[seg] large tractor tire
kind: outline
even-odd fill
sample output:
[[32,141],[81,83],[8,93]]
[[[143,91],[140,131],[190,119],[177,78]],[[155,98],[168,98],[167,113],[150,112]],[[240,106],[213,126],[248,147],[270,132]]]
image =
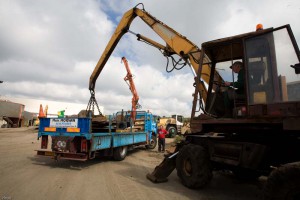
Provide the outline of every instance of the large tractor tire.
[[209,158],[208,152],[201,146],[192,144],[190,144],[183,147],[182,148],[179,152],[177,156],[176,163],[177,174],[180,179],[185,186],[192,189],[201,188],[208,184],[212,178],[212,171],[211,164]]
[[150,144],[146,145],[146,148],[149,149],[154,149],[157,145],[157,137],[154,135],[152,135],[150,142]]
[[119,161],[120,161],[124,160],[127,154],[127,146],[123,146],[121,147],[117,147],[114,149],[113,156],[114,160]]
[[276,199],[289,200],[300,199],[300,165],[299,163],[297,164],[288,164],[273,171],[270,175],[266,183],[264,190],[264,199],[267,200],[272,200]]
[[175,137],[177,134],[177,129],[174,127],[172,126],[168,128],[168,137],[171,138]]

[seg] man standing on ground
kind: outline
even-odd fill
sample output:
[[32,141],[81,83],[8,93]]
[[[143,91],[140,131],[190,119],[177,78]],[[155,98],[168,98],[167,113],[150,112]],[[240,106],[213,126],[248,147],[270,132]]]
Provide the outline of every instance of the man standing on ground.
[[164,152],[165,150],[165,135],[169,134],[168,133],[163,127],[164,126],[160,126],[158,130],[158,152]]

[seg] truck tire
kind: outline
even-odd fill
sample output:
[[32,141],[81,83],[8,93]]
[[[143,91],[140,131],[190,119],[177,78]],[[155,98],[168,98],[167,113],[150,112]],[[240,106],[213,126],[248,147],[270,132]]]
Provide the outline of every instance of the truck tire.
[[154,149],[157,145],[157,139],[156,135],[152,135],[151,140],[149,145],[146,145],[146,148],[149,149]]
[[124,160],[127,154],[127,146],[123,146],[121,147],[117,147],[114,149],[113,156],[114,160],[119,161],[120,161]]
[[180,179],[185,186],[192,189],[201,188],[208,184],[212,178],[212,170],[211,165],[207,151],[201,146],[192,144],[187,144],[189,145],[184,146],[179,152],[177,156],[176,163],[177,174]]
[[175,127],[172,126],[168,128],[168,137],[171,138],[175,137],[177,135],[177,131]]
[[299,163],[297,164],[288,164],[273,171],[270,175],[268,179],[264,188],[264,198],[265,200],[282,199],[290,200],[295,199],[300,199],[300,165]]

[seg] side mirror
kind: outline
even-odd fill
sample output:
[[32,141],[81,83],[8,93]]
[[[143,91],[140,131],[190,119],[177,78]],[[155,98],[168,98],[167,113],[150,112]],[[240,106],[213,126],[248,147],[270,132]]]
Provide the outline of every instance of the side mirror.
[[298,63],[294,65],[291,65],[291,67],[295,69],[295,74],[300,74],[300,63]]

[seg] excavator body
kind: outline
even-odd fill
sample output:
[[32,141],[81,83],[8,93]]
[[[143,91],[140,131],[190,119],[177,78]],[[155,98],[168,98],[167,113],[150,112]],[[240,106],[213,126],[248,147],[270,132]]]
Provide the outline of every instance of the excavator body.
[[[300,124],[300,85],[299,68],[300,54],[295,38],[289,25],[285,25],[277,28],[271,28],[207,42],[202,44],[199,68],[197,74],[191,119],[191,134],[186,136],[183,142],[173,155],[169,155],[154,171],[151,175],[146,176],[152,181],[159,180],[162,172],[169,172],[168,168],[174,164],[167,166],[168,159],[172,158],[176,164],[177,174],[184,185],[190,188],[202,188],[210,182],[213,170],[229,170],[240,179],[257,179],[260,175],[270,176],[265,186],[264,195],[266,199],[271,198],[279,194],[283,199],[290,195],[294,198],[299,197],[300,185]],[[243,95],[235,94],[229,108],[225,108],[228,100],[228,90],[236,91],[236,88],[228,88],[223,80],[227,80],[232,83],[237,82],[238,77],[232,72],[226,74],[226,70],[231,71],[230,67],[236,61],[243,62]],[[207,87],[206,99],[201,98],[203,91],[196,86],[201,83],[204,74],[201,71],[201,65],[208,65],[211,70]],[[282,181],[287,180],[292,186],[282,187],[279,193],[276,188],[281,188]],[[214,76],[216,70],[221,75],[222,79]],[[229,110],[228,114],[225,109]]]

